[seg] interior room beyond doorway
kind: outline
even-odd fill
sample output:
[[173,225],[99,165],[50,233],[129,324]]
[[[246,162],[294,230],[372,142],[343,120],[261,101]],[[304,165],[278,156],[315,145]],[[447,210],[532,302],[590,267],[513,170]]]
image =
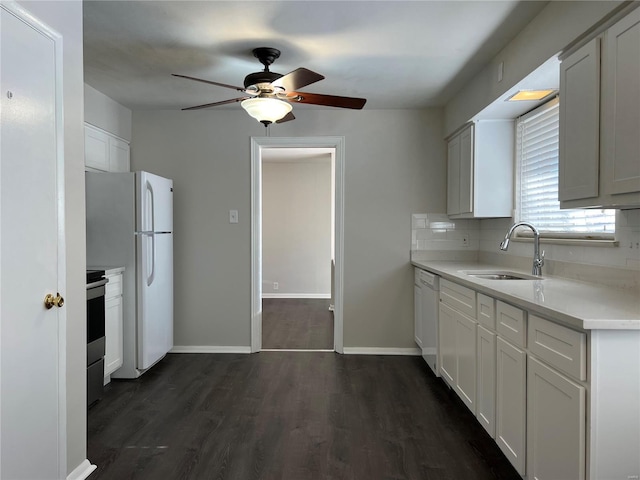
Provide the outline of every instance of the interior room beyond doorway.
[[335,202],[334,162],[335,152],[333,148],[269,148],[262,152],[262,310],[262,349],[267,350],[275,349],[294,350],[334,350],[332,301],[333,281]]

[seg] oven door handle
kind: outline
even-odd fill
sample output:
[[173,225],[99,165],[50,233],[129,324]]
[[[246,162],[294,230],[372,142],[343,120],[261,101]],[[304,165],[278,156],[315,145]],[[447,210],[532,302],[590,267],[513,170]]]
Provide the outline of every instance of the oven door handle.
[[107,279],[103,279],[98,281],[87,284],[86,288],[89,289],[96,288],[107,284],[110,281]]

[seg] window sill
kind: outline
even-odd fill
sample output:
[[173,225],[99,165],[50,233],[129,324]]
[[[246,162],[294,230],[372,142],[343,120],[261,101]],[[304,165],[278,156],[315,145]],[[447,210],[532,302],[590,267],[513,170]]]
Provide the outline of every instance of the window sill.
[[[602,239],[568,238],[562,238],[546,237],[540,236],[540,244],[553,244],[569,246],[596,247],[619,247],[619,241],[612,239]],[[529,237],[519,235],[512,238],[512,241],[526,243],[533,243],[533,237]]]

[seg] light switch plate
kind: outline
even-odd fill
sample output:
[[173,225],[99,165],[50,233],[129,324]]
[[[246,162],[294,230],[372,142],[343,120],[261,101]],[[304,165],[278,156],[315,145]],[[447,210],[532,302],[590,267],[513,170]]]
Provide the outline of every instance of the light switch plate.
[[238,210],[230,210],[229,213],[229,223],[235,224],[233,223],[238,223]]

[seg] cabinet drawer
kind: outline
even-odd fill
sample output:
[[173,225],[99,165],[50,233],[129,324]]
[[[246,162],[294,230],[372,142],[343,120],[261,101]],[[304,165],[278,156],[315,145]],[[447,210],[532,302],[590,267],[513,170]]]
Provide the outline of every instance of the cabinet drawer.
[[526,348],[526,312],[518,308],[505,303],[501,301],[496,301],[496,310],[497,330],[498,334],[521,348]]
[[495,300],[492,298],[483,294],[477,293],[477,319],[479,323],[488,328],[494,331],[496,327],[495,304]]
[[528,328],[529,350],[547,363],[580,380],[586,380],[586,334],[575,331],[550,321],[541,318],[530,314]]
[[442,279],[440,283],[440,301],[445,304],[475,320],[476,318],[476,292],[470,289],[449,281]]
[[123,292],[122,287],[122,274],[110,276],[105,277],[109,280],[105,287],[105,300],[118,296],[122,295]]

